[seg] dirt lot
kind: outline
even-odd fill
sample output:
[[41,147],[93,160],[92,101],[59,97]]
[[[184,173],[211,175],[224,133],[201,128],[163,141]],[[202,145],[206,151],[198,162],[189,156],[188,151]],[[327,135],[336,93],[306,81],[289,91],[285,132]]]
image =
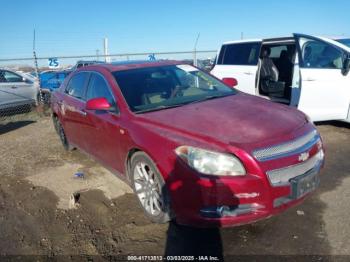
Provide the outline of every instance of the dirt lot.
[[[335,122],[318,124],[326,146],[327,160],[323,171],[319,190],[302,204],[276,217],[250,225],[224,229],[198,229],[172,224],[157,225],[149,222],[144,216],[130,188],[88,157],[77,150],[70,152],[64,151],[48,117],[39,118],[34,114],[8,123],[0,123],[0,255],[20,254],[67,255],[81,254],[92,255],[108,255],[129,254],[136,255],[193,254],[202,255],[209,254],[218,256],[254,254],[263,255],[350,255],[350,225],[349,221],[350,181],[350,126]],[[80,206],[74,209],[69,209],[69,196],[76,191],[81,191]],[[85,175],[83,179],[73,177],[77,171],[83,171]]]

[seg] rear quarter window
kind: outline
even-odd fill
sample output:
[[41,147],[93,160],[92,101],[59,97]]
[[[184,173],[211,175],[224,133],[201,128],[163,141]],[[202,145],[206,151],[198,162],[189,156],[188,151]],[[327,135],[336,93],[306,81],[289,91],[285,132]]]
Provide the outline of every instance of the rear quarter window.
[[222,46],[218,59],[217,64],[222,65],[257,65],[258,61],[261,43],[259,42],[251,42],[249,43],[245,43],[227,44]]

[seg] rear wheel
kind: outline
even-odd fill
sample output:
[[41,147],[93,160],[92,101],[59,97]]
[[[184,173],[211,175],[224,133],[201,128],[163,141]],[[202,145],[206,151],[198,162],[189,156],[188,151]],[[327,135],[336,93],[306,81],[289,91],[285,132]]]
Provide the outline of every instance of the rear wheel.
[[153,161],[143,152],[137,152],[132,156],[131,161],[131,180],[134,192],[137,196],[140,203],[147,217],[154,222],[159,223],[165,223],[171,220],[169,202],[168,192],[165,186],[164,181],[157,168]]
[[70,144],[67,138],[62,125],[59,120],[57,116],[53,116],[53,120],[55,129],[59,136],[62,144],[64,148],[64,149],[68,151],[73,150],[73,148]]
[[52,115],[52,118],[55,130],[58,135],[59,133],[59,121],[57,115]]

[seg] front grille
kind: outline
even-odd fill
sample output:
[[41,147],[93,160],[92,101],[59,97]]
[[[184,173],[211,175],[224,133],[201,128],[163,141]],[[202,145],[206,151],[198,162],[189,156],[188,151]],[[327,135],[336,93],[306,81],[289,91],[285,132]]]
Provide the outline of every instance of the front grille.
[[320,136],[316,130],[314,130],[294,140],[281,144],[261,149],[255,150],[252,155],[259,161],[265,161],[287,156],[299,153],[305,151],[310,148],[314,145],[320,140]]
[[267,175],[270,181],[271,185],[275,186],[279,186],[288,184],[290,179],[302,175],[311,170],[319,168],[323,162],[324,156],[323,150],[321,149],[318,153],[308,160],[302,163],[283,168],[269,171],[268,170]]

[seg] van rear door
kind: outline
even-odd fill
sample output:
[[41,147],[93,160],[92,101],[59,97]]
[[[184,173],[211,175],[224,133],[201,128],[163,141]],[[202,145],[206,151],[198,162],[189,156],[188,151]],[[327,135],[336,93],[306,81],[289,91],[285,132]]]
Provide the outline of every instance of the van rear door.
[[217,57],[216,63],[211,73],[212,74],[220,79],[227,78],[234,78],[238,81],[238,85],[235,87],[239,90],[250,94],[255,95],[255,84],[258,66],[259,54],[262,40],[241,40],[232,42],[224,43],[221,48]]
[[313,121],[338,120],[346,120],[350,102],[350,74],[342,75],[343,59],[348,53],[347,47],[330,39],[300,34],[294,34],[296,41],[299,55],[300,79],[300,97],[298,105],[298,109],[308,114]]

